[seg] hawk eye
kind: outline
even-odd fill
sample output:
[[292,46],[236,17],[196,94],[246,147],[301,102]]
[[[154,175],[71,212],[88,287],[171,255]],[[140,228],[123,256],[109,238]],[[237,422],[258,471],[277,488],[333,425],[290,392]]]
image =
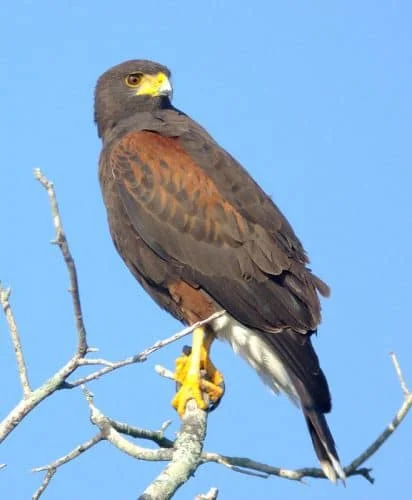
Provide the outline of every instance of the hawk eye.
[[125,82],[128,86],[133,88],[138,86],[140,83],[144,75],[142,74],[144,73],[137,72],[136,73],[132,73],[126,76],[128,77],[125,78]]

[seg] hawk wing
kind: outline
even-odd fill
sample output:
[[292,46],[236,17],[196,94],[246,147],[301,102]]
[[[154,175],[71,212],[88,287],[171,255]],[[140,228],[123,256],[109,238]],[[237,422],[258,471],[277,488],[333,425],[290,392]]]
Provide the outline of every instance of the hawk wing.
[[237,162],[214,143],[185,137],[169,137],[150,131],[134,131],[126,134],[110,149],[108,159],[116,190],[134,230],[157,255],[180,270],[181,276],[201,287],[239,321],[247,326],[268,332],[290,327],[302,333],[315,330],[320,318],[320,309],[317,291],[325,292],[325,287],[305,266],[306,258],[301,245],[283,215]]

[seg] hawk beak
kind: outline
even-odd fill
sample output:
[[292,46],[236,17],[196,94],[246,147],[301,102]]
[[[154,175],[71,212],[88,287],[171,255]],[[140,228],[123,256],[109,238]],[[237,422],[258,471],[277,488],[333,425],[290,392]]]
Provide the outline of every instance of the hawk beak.
[[166,96],[171,97],[173,90],[170,82],[168,77],[163,73],[161,72],[155,75],[145,75],[142,80],[136,93],[136,95],[149,95],[153,97],[160,96]]
[[168,78],[166,76],[164,80],[161,84],[158,89],[158,95],[162,95],[170,97],[172,96],[173,92],[172,86]]

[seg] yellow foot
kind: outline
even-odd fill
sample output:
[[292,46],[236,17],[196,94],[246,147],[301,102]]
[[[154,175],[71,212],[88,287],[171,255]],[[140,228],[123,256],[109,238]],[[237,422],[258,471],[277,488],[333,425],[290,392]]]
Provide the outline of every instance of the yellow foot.
[[217,407],[224,392],[224,380],[222,374],[218,371],[210,360],[205,351],[200,358],[200,367],[196,368],[190,347],[184,349],[183,355],[176,360],[176,364],[175,379],[177,383],[178,390],[172,401],[172,405],[182,418],[185,411],[187,402],[191,399],[195,400],[199,408],[210,411]]
[[185,380],[176,394],[172,401],[172,405],[176,410],[181,417],[182,417],[185,411],[187,402],[193,398],[196,402],[197,406],[201,409],[205,410],[208,407],[202,396],[202,391],[200,387],[200,381],[199,377],[193,376],[188,376]]

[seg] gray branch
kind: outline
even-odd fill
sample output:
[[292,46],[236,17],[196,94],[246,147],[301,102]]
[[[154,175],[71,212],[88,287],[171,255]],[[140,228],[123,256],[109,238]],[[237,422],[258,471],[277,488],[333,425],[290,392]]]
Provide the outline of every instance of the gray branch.
[[[161,431],[149,431],[130,426],[113,420],[104,415],[95,405],[93,396],[84,386],[83,390],[90,409],[92,423],[99,427],[102,436],[122,452],[136,459],[150,461],[169,461],[169,463],[154,481],[148,486],[139,499],[144,500],[163,500],[171,498],[174,494],[192,475],[199,465],[204,440],[206,433],[207,413],[199,409],[194,400],[190,400],[187,405],[178,436],[174,442],[165,439],[163,433],[168,423],[164,424]],[[144,448],[133,443],[123,437],[122,433],[163,444],[167,446],[157,449]]]
[[87,388],[83,387],[83,391],[90,410],[91,422],[99,428],[104,439],[108,440],[113,445],[121,451],[134,458],[147,461],[166,461],[172,459],[172,450],[163,448],[155,449],[144,448],[135,444],[123,437],[121,433],[113,426],[111,420],[102,413],[94,404],[94,396]]
[[109,418],[109,422],[114,429],[121,433],[129,436],[135,438],[152,441],[160,447],[165,448],[174,448],[174,441],[169,439],[164,436],[164,433],[167,428],[171,424],[170,420],[163,423],[160,430],[150,430],[132,426],[126,423],[120,422]]
[[[274,476],[294,481],[303,482],[306,477],[325,479],[323,471],[318,468],[287,469],[273,466],[244,457],[228,456],[213,452],[201,451],[206,430],[206,414],[198,409],[192,400],[189,404],[182,422],[182,427],[178,437],[175,441],[165,438],[164,433],[171,421],[164,422],[160,430],[149,430],[130,425],[107,417],[95,406],[92,395],[86,388],[84,390],[91,413],[91,421],[100,428],[99,434],[63,457],[34,471],[46,470],[47,473],[42,484],[36,493],[44,491],[59,466],[64,464],[80,455],[79,450],[84,451],[102,439],[108,440],[119,450],[138,460],[159,461],[170,461],[168,465],[154,481],[150,484],[139,498],[145,500],[171,498],[180,486],[186,482],[199,466],[212,462],[222,465],[235,472],[265,478]],[[412,406],[412,393],[408,390],[396,356],[391,354],[404,396],[404,402],[387,428],[376,438],[372,444],[345,468],[346,477],[361,475],[372,483],[371,468],[359,467],[375,453],[397,428],[405,417]],[[160,449],[151,449],[140,447],[124,438],[120,434],[139,439],[148,440],[158,445]],[[214,487],[206,494],[198,495],[198,498],[218,498],[211,495],[218,491]]]
[[[383,431],[368,448],[355,459],[344,469],[347,476],[356,474],[362,464],[374,454],[378,451],[378,450],[394,432],[407,415],[412,406],[412,393],[408,389],[397,358],[395,354],[391,352],[391,358],[394,365],[397,376],[400,383],[401,389],[404,395],[404,402],[391,421]],[[368,477],[364,474],[361,474],[366,476],[373,484],[374,478]]]
[[168,465],[144,491],[138,500],[165,500],[171,498],[174,494],[190,477],[195,472],[199,465],[207,426],[207,413],[199,408],[194,400],[189,400],[187,404],[182,420],[181,428],[174,444],[172,459]]
[[55,191],[53,183],[44,176],[40,169],[34,169],[34,176],[46,190],[49,198],[50,205],[55,233],[55,239],[51,242],[58,246],[63,256],[68,271],[70,283],[70,287],[69,291],[72,297],[74,315],[78,337],[78,345],[77,352],[81,358],[87,354],[87,348],[86,331],[84,323],[80,298],[76,266],[70,250],[61,219]]
[[[213,452],[206,451],[201,453],[200,458],[197,463],[196,467],[212,462],[222,465],[235,472],[265,478],[274,476],[294,481],[303,482],[305,478],[313,478],[326,479],[325,475],[321,469],[313,467],[294,469],[273,466],[244,457],[229,456]],[[404,396],[404,401],[391,422],[379,436],[374,440],[372,444],[348,465],[344,469],[347,477],[360,475],[372,483],[374,482],[370,468],[361,467],[382,445],[393,433],[407,415],[412,406],[412,393],[408,390],[395,354],[391,354]],[[105,417],[112,427],[119,432],[134,438],[150,440],[166,450],[175,449],[179,438],[175,441],[165,438],[163,433],[164,429],[160,431],[152,431],[136,427]],[[149,487],[145,492],[153,495],[146,497],[142,496],[143,499],[158,498],[152,494],[159,492],[152,489],[158,486],[158,478],[166,480],[165,470]],[[192,458],[197,456],[197,448],[189,454]],[[191,434],[192,439],[195,434]],[[169,422],[163,425],[167,426]]]
[[151,346],[139,353],[119,361],[111,361],[104,359],[87,359],[85,358],[80,361],[80,365],[102,365],[104,367],[83,377],[71,382],[67,382],[61,387],[67,389],[71,389],[85,384],[122,367],[146,361],[151,354],[168,345],[177,341],[193,332],[193,330],[225,314],[224,309],[211,315],[205,319],[187,327],[167,338],[157,341]]
[[[400,424],[405,418],[412,406],[412,393],[408,389],[400,367],[399,363],[395,354],[391,352],[391,357],[397,374],[404,397],[403,403],[392,420],[378,437],[357,457],[348,465],[344,469],[345,473],[347,477],[358,475],[362,476],[373,484],[374,479],[371,475],[371,468],[361,467],[388,439],[395,431]],[[254,473],[263,473],[262,477],[276,476],[295,481],[302,481],[305,477],[320,478],[325,478],[323,471],[318,468],[304,468],[293,470],[275,467],[243,457],[234,457],[206,452],[202,454],[202,463],[213,462],[218,463],[234,471],[247,474]]]
[[38,388],[33,391],[30,387],[20,339],[16,323],[9,300],[10,291],[0,287],[0,300],[8,323],[16,358],[21,383],[23,391],[23,398],[9,413],[0,424],[0,443],[4,440],[27,415],[40,403],[60,388],[66,380],[80,365],[80,361],[87,353],[86,331],[83,322],[76,269],[63,228],[53,183],[47,180],[38,168],[34,173],[35,177],[47,191],[49,198],[55,233],[54,243],[58,245],[62,254],[68,270],[70,285],[70,292],[72,296],[73,308],[76,324],[78,343],[76,353],[58,371]]
[[26,399],[31,395],[32,391],[29,382],[28,375],[20,338],[17,326],[10,304],[9,300],[11,293],[11,289],[4,289],[0,282],[0,302],[4,312],[8,325],[13,347],[14,349],[18,372],[23,392],[23,397]]
[[32,472],[37,472],[46,471],[46,474],[40,486],[32,496],[32,500],[38,500],[49,484],[51,480],[57,471],[58,468],[81,455],[83,453],[104,439],[101,433],[100,433],[95,436],[89,440],[78,446],[67,454],[57,459],[53,462],[47,465],[39,467],[32,469]]

